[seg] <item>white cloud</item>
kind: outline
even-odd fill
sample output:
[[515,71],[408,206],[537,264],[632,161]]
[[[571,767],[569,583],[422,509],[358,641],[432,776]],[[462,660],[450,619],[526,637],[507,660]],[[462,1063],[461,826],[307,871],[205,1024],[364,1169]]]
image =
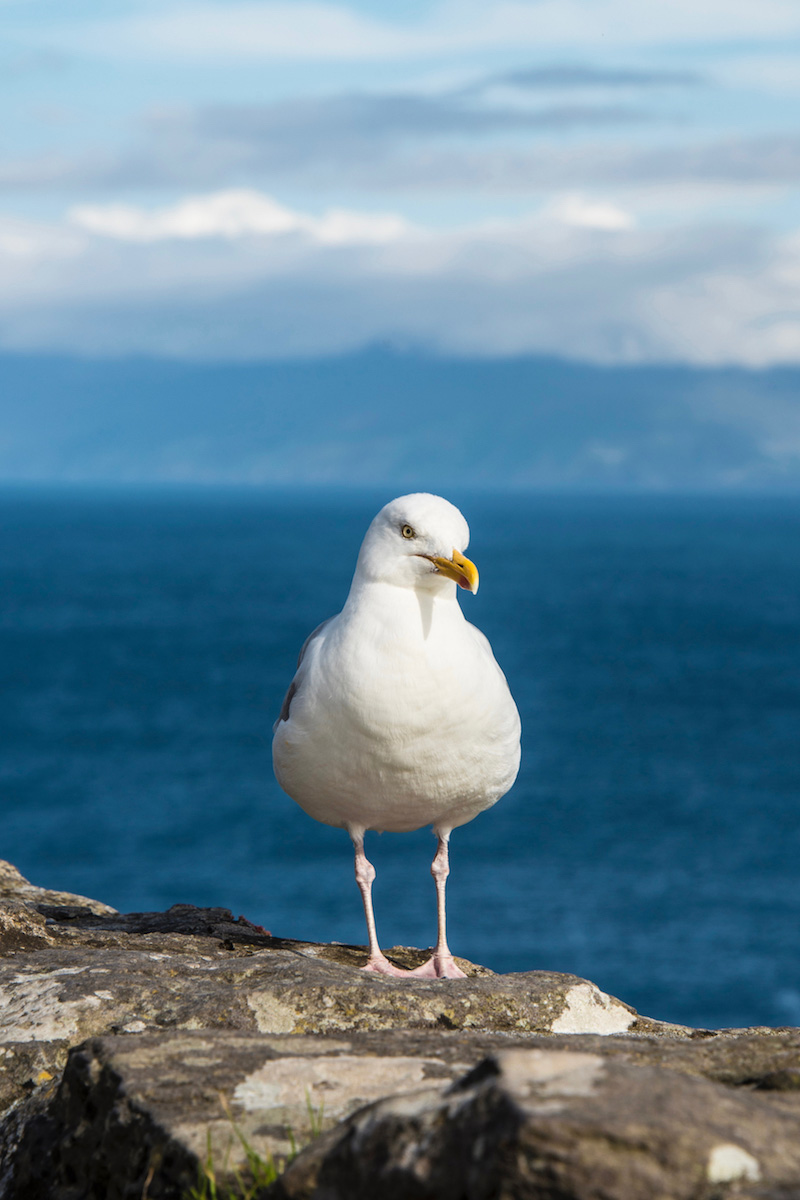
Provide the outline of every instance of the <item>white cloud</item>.
[[433,7],[422,19],[389,22],[372,19],[342,5],[307,2],[288,3],[233,0],[229,3],[187,2],[152,9],[137,16],[104,21],[70,36],[64,31],[58,39],[108,57],[142,56],[192,60],[379,60],[421,57],[504,48],[519,50],[555,47],[634,45],[748,38],[790,37],[800,33],[800,10],[794,0],[673,0],[669,4],[645,5],[633,0],[448,0]]
[[[170,206],[148,210],[136,206],[115,204],[74,206],[66,216],[71,226],[96,236],[126,242],[151,243],[175,240],[262,238],[296,235],[322,245],[334,246],[384,244],[414,237],[428,247],[432,236],[395,214],[358,212],[333,208],[317,217],[283,206],[270,196],[251,189],[237,189],[189,197]],[[635,216],[610,201],[574,193],[555,195],[532,220],[536,223],[541,221],[590,230],[620,231],[634,228]],[[490,237],[498,230],[503,238],[509,226],[490,222],[484,226]],[[443,237],[439,245],[452,243],[452,238]],[[0,252],[3,246],[3,234],[0,230]]]
[[654,323],[676,333],[688,361],[713,365],[726,362],[737,362],[753,367],[764,367],[778,363],[800,363],[800,235],[774,239],[764,260],[755,270],[721,264],[715,269],[650,289],[649,299]]
[[396,239],[409,231],[409,224],[396,215],[361,213],[344,210],[331,210],[318,217],[294,211],[278,203],[270,197],[249,188],[190,197],[172,206],[149,211],[133,206],[115,204],[111,205],[77,206],[70,210],[68,218],[73,225],[95,235],[123,241],[146,243],[173,239],[186,240],[214,238],[269,237],[291,234],[298,234],[325,245],[336,245],[381,243]]
[[567,225],[583,228],[612,231],[632,229],[635,223],[633,215],[614,204],[603,200],[590,200],[581,194],[554,195],[542,211],[542,215]]
[[61,226],[0,222],[0,343],[4,348],[71,351],[92,354],[149,353],[205,358],[259,358],[344,351],[375,342],[398,342],[471,355],[546,353],[601,362],[677,362],[760,365],[800,362],[800,238],[778,238],[739,227],[673,226],[667,231],[635,228],[632,215],[608,198],[572,193],[553,206],[514,221],[483,223],[445,232],[402,225],[396,218],[353,212],[314,216],[294,211],[257,192],[233,192],[187,198],[169,208],[151,210],[97,206],[76,211]]

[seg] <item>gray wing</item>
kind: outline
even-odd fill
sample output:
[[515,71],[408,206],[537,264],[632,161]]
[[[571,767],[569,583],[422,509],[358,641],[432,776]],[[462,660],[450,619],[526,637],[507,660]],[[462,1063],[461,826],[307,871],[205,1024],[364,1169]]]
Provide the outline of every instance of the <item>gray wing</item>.
[[[273,726],[273,733],[276,732],[279,724],[289,719],[292,700],[299,690],[298,676],[297,672],[290,685],[284,698],[279,716]],[[325,620],[309,634],[302,646],[298,657],[297,668],[298,673],[306,653],[311,644],[334,618],[332,617]]]

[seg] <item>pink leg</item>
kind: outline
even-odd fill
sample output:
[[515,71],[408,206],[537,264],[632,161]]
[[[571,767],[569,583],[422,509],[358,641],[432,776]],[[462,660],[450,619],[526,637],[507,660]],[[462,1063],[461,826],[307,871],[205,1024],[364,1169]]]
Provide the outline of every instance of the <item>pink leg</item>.
[[455,963],[447,943],[445,895],[446,881],[449,875],[449,830],[437,830],[438,848],[432,864],[431,871],[436,884],[438,929],[437,943],[432,956],[426,963],[410,972],[413,976],[427,978],[465,978],[465,975]]
[[392,976],[406,976],[408,972],[391,964],[379,948],[372,902],[372,885],[376,874],[374,866],[367,860],[364,851],[364,831],[350,829],[350,835],[355,849],[355,876],[362,896],[367,926],[369,942],[369,960],[362,969]]

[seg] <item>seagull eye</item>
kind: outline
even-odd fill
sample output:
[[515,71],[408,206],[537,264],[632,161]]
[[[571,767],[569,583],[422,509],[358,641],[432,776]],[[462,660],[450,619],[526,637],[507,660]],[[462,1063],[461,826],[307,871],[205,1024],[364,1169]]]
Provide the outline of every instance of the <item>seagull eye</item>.
[[402,526],[401,532],[404,539],[412,539],[416,537],[416,534],[413,528],[410,525],[406,524]]

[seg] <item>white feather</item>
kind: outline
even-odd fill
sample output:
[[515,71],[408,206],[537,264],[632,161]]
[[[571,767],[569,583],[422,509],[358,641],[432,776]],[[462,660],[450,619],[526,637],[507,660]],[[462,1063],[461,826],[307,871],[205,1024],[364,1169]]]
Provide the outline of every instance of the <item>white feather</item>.
[[[374,519],[364,539],[348,599],[342,612],[319,628],[307,643],[274,736],[272,757],[279,785],[317,821],[354,830],[410,831],[428,823],[444,835],[492,805],[510,788],[518,772],[520,725],[517,709],[486,637],[465,620],[456,596],[456,583],[436,571],[427,555],[448,558],[467,549],[469,530],[459,510],[438,496],[417,494],[393,500]],[[403,538],[402,527],[412,527],[415,537]]]

